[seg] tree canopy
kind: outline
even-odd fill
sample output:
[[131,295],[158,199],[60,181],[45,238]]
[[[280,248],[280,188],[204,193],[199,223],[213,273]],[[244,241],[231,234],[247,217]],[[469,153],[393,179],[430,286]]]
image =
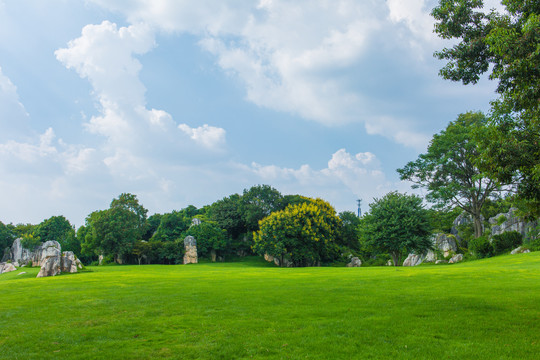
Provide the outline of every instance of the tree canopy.
[[364,215],[363,220],[362,232],[369,244],[374,248],[384,252],[388,252],[392,257],[394,266],[398,266],[401,258],[409,252],[423,253],[430,249],[432,245],[430,238],[430,230],[427,211],[422,206],[422,199],[414,195],[401,194],[397,192],[391,192],[380,199],[376,199],[370,206],[370,212]]
[[475,237],[482,236],[482,223],[481,216],[482,208],[487,199],[498,189],[498,184],[493,180],[484,176],[476,164],[476,160],[479,155],[478,145],[473,134],[487,131],[485,125],[487,118],[480,112],[462,114],[444,130],[434,135],[425,154],[421,154],[416,161],[409,162],[402,168],[397,170],[402,180],[409,180],[414,183],[413,187],[425,187],[428,191],[426,198],[430,201],[446,206],[450,205],[457,206],[471,215],[474,219]]
[[520,196],[531,201],[531,209],[538,214],[540,210],[540,70],[540,2],[525,0],[507,0],[501,1],[506,11],[501,13],[494,11],[483,11],[483,0],[440,0],[438,6],[433,9],[432,14],[436,21],[435,32],[444,39],[456,39],[458,43],[435,53],[435,57],[448,62],[440,71],[441,77],[454,81],[461,81],[466,84],[478,82],[482,74],[491,71],[489,78],[498,81],[497,92],[500,96],[493,102],[488,136],[478,136],[481,147],[482,169],[503,183],[515,185]]

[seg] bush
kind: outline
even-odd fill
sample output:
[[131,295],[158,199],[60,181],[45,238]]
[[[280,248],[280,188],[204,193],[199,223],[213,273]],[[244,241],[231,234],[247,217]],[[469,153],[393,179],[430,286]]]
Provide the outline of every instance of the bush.
[[494,249],[487,236],[480,236],[480,237],[469,240],[469,251],[473,253],[477,258],[485,258],[493,256],[494,252]]
[[492,236],[492,243],[493,249],[495,254],[501,254],[507,251],[509,251],[520,246],[523,242],[523,238],[520,233],[515,231],[505,232],[501,234]]

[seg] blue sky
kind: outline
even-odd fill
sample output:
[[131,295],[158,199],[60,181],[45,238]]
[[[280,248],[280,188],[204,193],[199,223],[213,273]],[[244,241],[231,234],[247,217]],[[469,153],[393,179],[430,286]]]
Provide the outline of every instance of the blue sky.
[[269,184],[285,194],[300,194],[322,198],[333,204],[338,211],[356,210],[356,199],[362,198],[365,211],[372,199],[393,190],[410,192],[410,184],[400,181],[395,170],[425,151],[432,135],[440,131],[460,113],[472,110],[487,110],[494,93],[494,85],[486,79],[472,87],[441,80],[437,72],[444,64],[432,57],[434,51],[450,44],[434,36],[430,10],[437,2],[425,0],[258,1],[90,0],[0,0],[0,222],[37,223],[53,215],[63,215],[79,227],[91,211],[107,208],[111,200],[123,192],[135,193],[150,213],[171,211],[191,204],[200,207],[256,184]]

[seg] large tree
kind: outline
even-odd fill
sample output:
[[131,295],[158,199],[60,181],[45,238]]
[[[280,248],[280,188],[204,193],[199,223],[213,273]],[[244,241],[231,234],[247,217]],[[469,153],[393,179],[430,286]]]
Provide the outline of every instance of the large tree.
[[483,176],[475,161],[479,155],[478,145],[473,133],[487,132],[485,125],[487,120],[483,114],[478,112],[462,114],[444,130],[434,135],[425,154],[421,154],[416,161],[410,162],[402,168],[397,170],[403,180],[408,180],[414,183],[413,187],[425,187],[428,191],[426,198],[430,201],[443,206],[458,206],[472,216],[474,222],[475,236],[478,237],[482,235],[482,208],[487,199],[499,188],[494,180]]
[[35,233],[39,238],[41,242],[52,241],[56,241],[60,244],[63,251],[73,251],[80,255],[80,245],[78,245],[75,236],[75,230],[69,221],[63,216],[53,216],[50,218],[45,220],[37,226]]
[[430,238],[430,230],[427,211],[422,206],[422,199],[414,195],[409,195],[392,192],[380,199],[376,199],[370,206],[370,212],[364,215],[362,223],[362,235],[367,239],[368,245],[381,252],[387,252],[391,255],[394,266],[398,266],[401,258],[409,252],[423,253],[430,249],[432,245]]
[[431,13],[436,20],[435,31],[441,38],[458,40],[453,47],[436,52],[434,56],[449,62],[439,71],[443,78],[468,84],[478,82],[482,74],[490,72],[490,79],[498,81],[497,93],[501,96],[492,103],[492,114],[488,136],[478,136],[482,150],[482,168],[503,183],[516,185],[519,196],[530,201],[532,211],[538,214],[540,210],[540,69],[540,5],[539,1],[521,0],[503,0],[504,12],[484,11],[482,0],[440,0],[438,6]]
[[267,217],[260,221],[260,229],[253,233],[254,241],[253,250],[262,255],[268,254],[280,259],[280,265],[284,264],[284,259],[290,260],[294,266],[310,266],[319,264],[323,261],[333,260],[337,253],[337,247],[336,240],[339,235],[341,220],[336,215],[334,208],[326,202],[320,199],[315,199],[308,202],[296,205],[292,205],[281,211],[274,212]]

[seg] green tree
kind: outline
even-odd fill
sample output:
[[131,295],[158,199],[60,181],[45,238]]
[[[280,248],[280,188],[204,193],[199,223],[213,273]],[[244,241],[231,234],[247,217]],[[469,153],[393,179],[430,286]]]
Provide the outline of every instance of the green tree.
[[188,230],[186,234],[194,237],[197,242],[197,251],[199,257],[209,257],[212,253],[223,257],[228,249],[230,243],[228,235],[226,231],[220,228],[215,223],[204,221],[200,224],[195,226],[191,226]]
[[482,74],[491,71],[489,78],[498,81],[497,93],[501,96],[492,103],[492,114],[488,133],[478,135],[481,148],[481,168],[502,183],[516,185],[519,196],[530,201],[529,207],[532,213],[538,215],[540,211],[540,101],[540,50],[540,5],[537,1],[523,0],[502,0],[506,11],[499,13],[492,11],[488,13],[482,11],[483,0],[440,0],[438,6],[432,10],[432,15],[436,20],[435,31],[441,38],[458,40],[456,45],[434,53],[439,59],[448,61],[445,67],[441,68],[440,75],[446,79],[461,81],[465,84],[476,83]]
[[326,202],[320,199],[316,199],[306,203],[290,206],[283,210],[275,212],[260,221],[260,229],[253,233],[254,241],[253,250],[261,255],[269,254],[280,259],[280,265],[283,265],[285,259],[290,260],[294,266],[306,266],[317,265],[325,261],[330,261],[336,258],[338,254],[337,244],[335,242],[341,226],[341,220],[336,215],[334,208]]
[[5,248],[10,247],[15,239],[15,235],[9,225],[6,225],[0,221],[0,255],[3,255],[3,252]]
[[423,253],[431,248],[430,231],[427,212],[422,205],[422,199],[414,195],[401,194],[397,192],[392,192],[387,194],[382,199],[376,199],[370,206],[370,212],[364,215],[362,223],[362,231],[371,246],[375,249],[389,253],[393,260],[394,265],[398,266],[401,258],[410,252]]
[[258,230],[259,226],[259,221],[268,216],[273,212],[284,209],[282,208],[283,198],[280,192],[268,185],[258,185],[252,187],[248,190],[244,190],[240,204],[240,211],[248,233]]
[[35,231],[35,236],[39,237],[41,242],[52,241],[57,241],[61,245],[62,251],[73,251],[78,249],[74,239],[75,237],[75,230],[69,221],[63,216],[53,216],[40,223]]
[[134,245],[132,250],[132,254],[134,254],[137,258],[139,266],[140,265],[143,258],[144,258],[148,261],[152,251],[152,244],[148,242],[143,240],[138,240]]
[[397,170],[402,180],[409,180],[414,183],[413,188],[422,187],[428,189],[427,199],[442,206],[457,206],[471,215],[474,221],[475,237],[482,236],[482,208],[487,199],[499,188],[496,182],[483,176],[475,161],[479,154],[478,145],[473,135],[473,131],[479,133],[485,130],[486,117],[481,113],[469,113],[458,115],[457,120],[449,124],[446,129],[434,135],[425,154],[421,154],[416,161],[407,163],[404,168]]
[[359,232],[360,220],[356,214],[350,211],[345,211],[338,214],[342,222],[342,226],[340,230],[340,235],[337,240],[338,244],[342,245],[352,250],[360,250],[360,244],[359,239],[360,235]]
[[110,209],[122,209],[130,212],[136,215],[137,219],[137,225],[138,237],[142,238],[146,231],[147,210],[138,202],[137,196],[129,193],[121,193],[118,198],[113,199],[110,205]]
[[174,210],[170,213],[163,214],[160,218],[160,223],[155,232],[151,238],[152,242],[160,241],[161,242],[169,242],[183,239],[192,222],[193,217],[197,214],[197,209],[191,205],[186,208],[179,211]]
[[225,229],[232,239],[237,239],[241,237],[241,235],[246,233],[246,225],[242,218],[242,215],[240,209],[240,204],[241,198],[237,193],[228,197],[226,197],[213,203],[208,209],[207,214],[208,219],[216,223],[218,227]]

